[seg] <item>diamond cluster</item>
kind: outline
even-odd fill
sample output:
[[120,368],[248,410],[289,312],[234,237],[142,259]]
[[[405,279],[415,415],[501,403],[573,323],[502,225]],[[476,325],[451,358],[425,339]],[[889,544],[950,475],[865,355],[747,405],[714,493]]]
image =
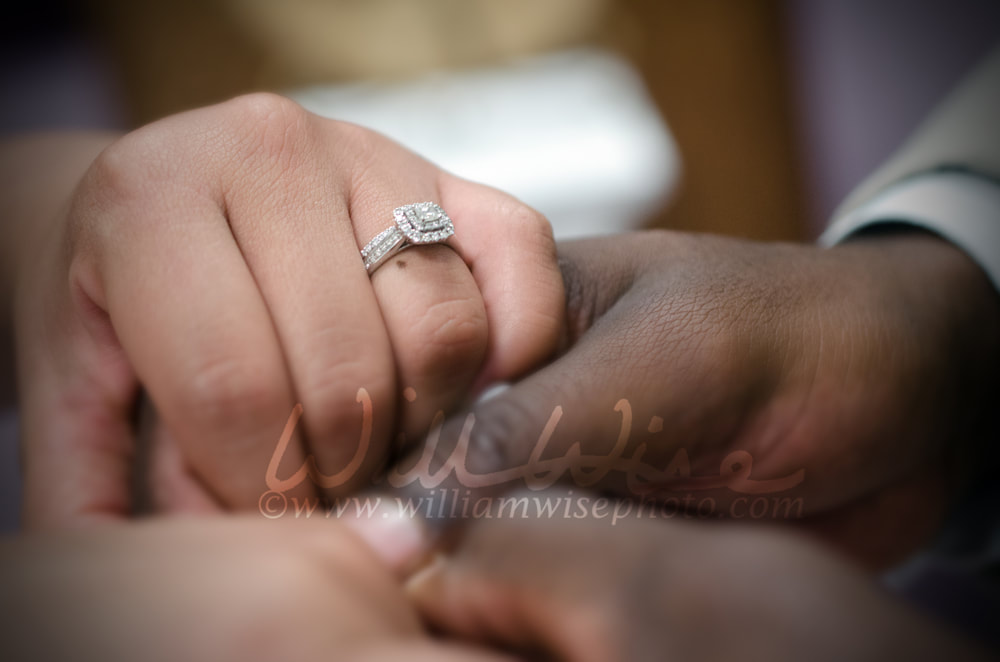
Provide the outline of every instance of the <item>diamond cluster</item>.
[[413,245],[438,243],[446,240],[454,234],[454,227],[451,220],[440,206],[432,202],[424,202],[397,207],[394,211],[395,225],[379,233],[360,250],[366,268],[371,274],[382,261],[398,251]]
[[440,206],[432,202],[424,202],[399,207],[394,210],[394,216],[398,228],[411,243],[418,244],[435,243],[444,241],[454,234],[454,227],[452,221]]

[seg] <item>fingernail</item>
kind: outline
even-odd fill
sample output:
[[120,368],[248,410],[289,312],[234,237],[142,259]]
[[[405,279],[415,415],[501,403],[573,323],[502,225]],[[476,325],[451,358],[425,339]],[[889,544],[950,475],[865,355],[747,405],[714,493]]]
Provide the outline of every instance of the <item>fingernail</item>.
[[476,404],[479,404],[491,399],[501,394],[510,388],[510,384],[506,382],[492,382],[486,386],[478,396],[476,400]]
[[355,518],[342,518],[343,522],[363,539],[383,562],[399,574],[403,574],[421,564],[431,548],[430,537],[420,516],[405,513],[393,503],[382,501],[372,510]]

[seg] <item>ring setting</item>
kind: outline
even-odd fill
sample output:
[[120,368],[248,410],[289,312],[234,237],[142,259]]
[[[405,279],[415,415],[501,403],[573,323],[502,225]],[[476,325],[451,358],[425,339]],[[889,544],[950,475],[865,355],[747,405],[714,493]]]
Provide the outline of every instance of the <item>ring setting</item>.
[[438,204],[431,202],[423,202],[397,207],[393,213],[395,224],[378,234],[360,250],[367,272],[371,275],[375,270],[396,253],[413,246],[442,243],[455,234],[453,222]]

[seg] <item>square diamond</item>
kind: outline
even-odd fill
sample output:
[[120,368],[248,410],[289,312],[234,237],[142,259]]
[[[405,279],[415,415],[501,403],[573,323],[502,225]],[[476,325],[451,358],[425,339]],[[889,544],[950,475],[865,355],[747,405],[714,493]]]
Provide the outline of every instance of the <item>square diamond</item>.
[[397,225],[411,243],[433,243],[443,241],[454,234],[454,227],[451,220],[440,206],[432,202],[423,202],[399,207],[393,212]]

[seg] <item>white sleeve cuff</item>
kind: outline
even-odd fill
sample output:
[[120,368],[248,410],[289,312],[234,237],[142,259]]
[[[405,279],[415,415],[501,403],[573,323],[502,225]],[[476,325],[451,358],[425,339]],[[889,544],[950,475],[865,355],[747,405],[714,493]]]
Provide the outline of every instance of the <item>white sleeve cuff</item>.
[[919,227],[935,233],[964,250],[986,273],[995,288],[1000,292],[1000,185],[977,175],[958,172],[932,172],[904,180],[887,189],[869,202],[834,220],[818,240],[821,245],[831,246],[840,242],[861,229],[884,223],[903,223]]

